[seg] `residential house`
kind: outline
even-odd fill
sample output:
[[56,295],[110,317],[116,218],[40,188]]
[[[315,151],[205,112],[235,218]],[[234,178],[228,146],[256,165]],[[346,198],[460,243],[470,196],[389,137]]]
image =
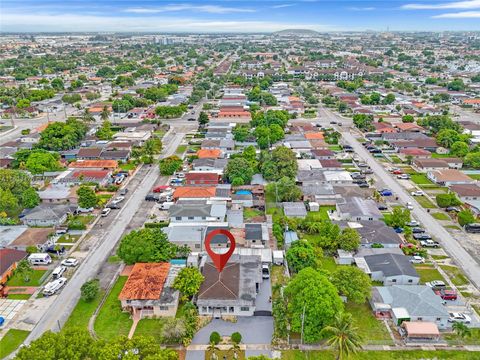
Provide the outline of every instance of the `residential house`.
[[304,203],[302,202],[283,202],[282,204],[284,211],[285,216],[289,217],[300,218],[305,218],[307,215],[307,211]]
[[268,242],[269,236],[267,227],[266,223],[246,223],[245,226],[245,245],[248,247],[257,248],[261,248],[265,247],[266,243]]
[[226,203],[220,203],[208,204],[204,202],[193,201],[189,202],[185,202],[174,204],[168,209],[170,221],[172,223],[176,222],[191,223],[223,222],[225,220],[226,212]]
[[34,247],[41,251],[45,251],[49,247],[54,245],[52,241],[51,235],[55,232],[54,228],[50,227],[39,227],[37,228],[28,228],[24,231],[20,233],[17,237],[8,243],[5,247],[12,249],[18,250],[25,251],[30,247]]
[[403,241],[399,234],[394,231],[392,227],[387,226],[383,221],[375,220],[369,220],[365,221],[357,221],[339,222],[340,227],[349,227],[354,229],[361,235],[361,248],[370,248],[379,245],[389,249],[394,248],[399,248]]
[[215,172],[219,174],[223,174],[224,169],[229,161],[226,159],[219,159],[205,158],[203,159],[196,159],[192,162],[192,166],[194,171]]
[[102,154],[103,148],[97,147],[83,147],[81,148],[80,148],[77,154],[76,158],[82,160],[94,160],[99,159],[101,152]]
[[185,184],[188,185],[218,185],[219,183],[220,178],[218,174],[217,173],[201,172],[188,172],[185,176]]
[[211,316],[215,318],[220,318],[223,316],[253,316],[256,309],[257,290],[260,286],[262,282],[261,261],[260,256],[241,256],[233,253],[223,271],[219,273],[214,264],[209,259],[204,263],[201,272],[205,279],[200,288],[196,302],[200,316]]
[[201,149],[197,151],[197,155],[198,159],[217,159],[222,157],[222,153],[220,149]]
[[347,197],[343,199],[343,202],[338,202],[336,206],[336,210],[332,218],[338,218],[339,220],[354,221],[367,221],[378,220],[383,217],[382,213],[378,210],[377,205],[375,201],[369,199],[365,199],[358,197]]
[[28,253],[24,251],[12,249],[0,249],[0,285],[4,285],[13,274],[14,270],[15,270],[18,263],[19,262],[27,257]]
[[471,209],[476,216],[480,216],[480,187],[476,184],[460,184],[456,185],[452,185],[449,187],[450,191],[456,193],[458,198],[467,206]]
[[182,267],[178,265],[173,265],[168,262],[160,263],[136,263],[130,273],[128,279],[118,297],[121,303],[122,310],[131,313],[134,318],[148,318],[160,316],[170,317],[174,317],[177,310],[179,298],[179,291],[172,288],[173,282],[176,276]]
[[439,329],[446,329],[452,327],[448,321],[449,317],[448,309],[444,306],[441,297],[435,294],[430,287],[423,285],[391,285],[393,286],[373,287],[372,292],[372,297],[370,301],[371,306],[374,312],[377,317],[391,317],[395,325],[400,325],[405,321],[418,321],[435,323]]
[[462,184],[472,184],[476,183],[476,181],[460,171],[455,169],[443,169],[445,170],[431,171],[427,172],[427,176],[430,180],[439,185],[443,186],[447,186]]
[[442,159],[438,159],[432,158],[434,159],[414,159],[413,164],[419,171],[424,172],[432,171],[442,169],[447,169],[449,168],[449,164],[445,161]]
[[175,199],[195,199],[200,200],[202,199],[206,200],[216,196],[216,187],[190,186],[176,187],[172,197]]
[[372,281],[377,281],[382,282],[384,286],[395,285],[416,285],[420,282],[420,277],[413,266],[410,262],[408,257],[402,254],[383,253],[354,258],[356,265],[371,277]]
[[38,226],[42,227],[51,226],[56,226],[60,225],[66,221],[68,214],[72,212],[77,207],[70,205],[61,205],[41,204],[32,209],[28,209],[23,212],[24,216],[21,217],[22,223],[29,226]]
[[77,202],[76,187],[71,187],[64,184],[50,184],[47,188],[43,190],[38,192],[39,197],[43,203],[63,204],[67,203],[76,204]]
[[112,171],[116,169],[118,165],[117,161],[113,160],[78,160],[80,161],[76,161],[69,164],[69,168],[74,169],[78,169],[99,170],[108,170]]

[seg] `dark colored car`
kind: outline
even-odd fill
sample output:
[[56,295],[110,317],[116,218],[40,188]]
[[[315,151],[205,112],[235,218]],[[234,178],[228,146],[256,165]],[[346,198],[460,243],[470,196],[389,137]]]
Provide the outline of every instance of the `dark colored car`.
[[150,193],[146,195],[145,198],[146,201],[157,201],[160,197],[159,195],[152,193]]
[[388,207],[387,206],[383,204],[380,204],[377,206],[378,210],[388,210]]
[[431,239],[431,236],[425,233],[414,233],[413,236],[414,239],[417,240],[427,240]]
[[418,227],[413,227],[412,229],[412,233],[417,234],[426,232],[425,231],[425,229]]

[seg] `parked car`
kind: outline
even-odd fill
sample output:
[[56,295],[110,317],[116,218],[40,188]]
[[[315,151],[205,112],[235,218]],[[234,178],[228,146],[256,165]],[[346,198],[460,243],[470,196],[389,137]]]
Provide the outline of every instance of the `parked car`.
[[412,229],[412,233],[424,233],[425,231],[426,230],[420,227],[413,227]]
[[103,209],[101,213],[101,216],[104,217],[109,216],[107,215],[111,212],[111,208],[106,207],[106,208]]
[[373,174],[373,170],[369,168],[365,169],[362,169],[361,172],[363,174]]
[[394,228],[394,231],[397,233],[403,233],[404,231],[404,229],[400,227],[396,227],[398,228]]
[[361,188],[369,188],[369,184],[366,182],[360,182],[362,183],[358,183],[358,186]]
[[119,194],[123,196],[127,194],[128,192],[128,188],[124,188],[120,190],[119,193]]
[[397,175],[397,179],[407,180],[410,179],[410,175],[406,174],[399,174],[401,175]]
[[398,175],[403,174],[403,171],[400,169],[396,169],[391,172],[395,175]]
[[117,203],[110,203],[106,205],[107,208],[114,209],[119,209],[122,207]]
[[115,198],[111,201],[111,203],[116,205],[117,204],[121,203],[125,198],[124,196],[119,196]]
[[440,296],[443,300],[456,300],[458,296],[456,291],[455,290],[445,289],[442,289],[438,290],[434,290],[435,294]]
[[425,233],[416,233],[412,235],[415,240],[427,240],[431,239],[431,236],[429,234]]
[[75,214],[88,213],[93,212],[94,208],[92,207],[88,208],[84,208],[78,207],[77,208],[74,212]]
[[443,289],[446,288],[446,284],[443,281],[439,280],[433,280],[433,281],[425,283],[425,285],[430,287],[435,290]]
[[455,212],[457,213],[461,211],[458,207],[450,206],[445,209],[448,212]]
[[50,296],[55,294],[56,293],[66,284],[67,280],[65,277],[61,277],[57,279],[50,282],[46,284],[43,291],[43,295],[46,296]]
[[388,210],[388,207],[384,204],[378,204],[377,206],[378,210]]
[[267,264],[263,264],[262,267],[262,278],[264,279],[268,279],[270,278],[270,274],[269,267]]
[[74,258],[66,258],[68,259],[64,259],[61,263],[61,265],[68,267],[74,267],[78,265],[78,260]]
[[171,202],[165,202],[163,203],[158,207],[162,210],[167,210],[175,203]]
[[415,191],[412,191],[411,194],[413,196],[422,196],[424,195],[423,191],[419,190]]
[[406,204],[406,208],[409,210],[413,210],[413,204],[411,202],[407,202]]
[[448,321],[451,322],[460,322],[466,324],[470,324],[471,322],[471,317],[463,313],[449,313],[449,317]]
[[411,220],[410,222],[406,224],[407,226],[412,227],[416,227],[420,225],[416,220]]
[[426,239],[428,240],[424,240],[420,241],[420,245],[423,247],[430,247],[437,248],[441,245],[439,243],[430,239]]
[[61,266],[57,266],[52,272],[52,275],[54,279],[60,278],[67,269],[67,267],[62,265],[59,265]]
[[146,201],[156,201],[160,199],[158,198],[160,198],[158,194],[152,193],[150,193],[146,195],[145,198]]
[[394,193],[390,190],[388,189],[384,189],[380,191],[380,195],[383,196],[392,196],[393,194]]
[[410,260],[410,262],[416,264],[420,264],[425,263],[425,259],[423,257],[417,255],[413,256]]

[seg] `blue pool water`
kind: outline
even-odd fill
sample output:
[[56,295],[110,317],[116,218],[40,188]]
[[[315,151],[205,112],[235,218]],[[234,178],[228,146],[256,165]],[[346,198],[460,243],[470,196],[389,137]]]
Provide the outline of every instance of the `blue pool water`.
[[184,259],[171,259],[170,262],[173,265],[186,265],[186,260]]
[[251,191],[247,190],[239,190],[235,193],[238,195],[250,195],[251,193]]

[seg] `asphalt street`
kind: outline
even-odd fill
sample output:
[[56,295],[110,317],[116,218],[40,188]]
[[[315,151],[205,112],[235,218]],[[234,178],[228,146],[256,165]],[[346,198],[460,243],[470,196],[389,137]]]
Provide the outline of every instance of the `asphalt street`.
[[[470,280],[474,283],[477,288],[480,288],[480,265],[469,252],[468,252],[422,207],[416,201],[396,180],[392,175],[383,168],[376,160],[356,139],[345,127],[337,127],[342,135],[342,139],[352,147],[360,158],[368,164],[375,174],[387,187],[393,191],[394,195],[398,197],[401,203],[405,204],[410,201],[413,205],[413,209],[411,212],[417,220],[421,222],[431,235],[441,244],[444,249],[463,270]],[[346,126],[351,125],[351,120],[342,117],[334,113],[327,109],[320,107],[319,114],[323,115],[323,120],[339,122]]]

